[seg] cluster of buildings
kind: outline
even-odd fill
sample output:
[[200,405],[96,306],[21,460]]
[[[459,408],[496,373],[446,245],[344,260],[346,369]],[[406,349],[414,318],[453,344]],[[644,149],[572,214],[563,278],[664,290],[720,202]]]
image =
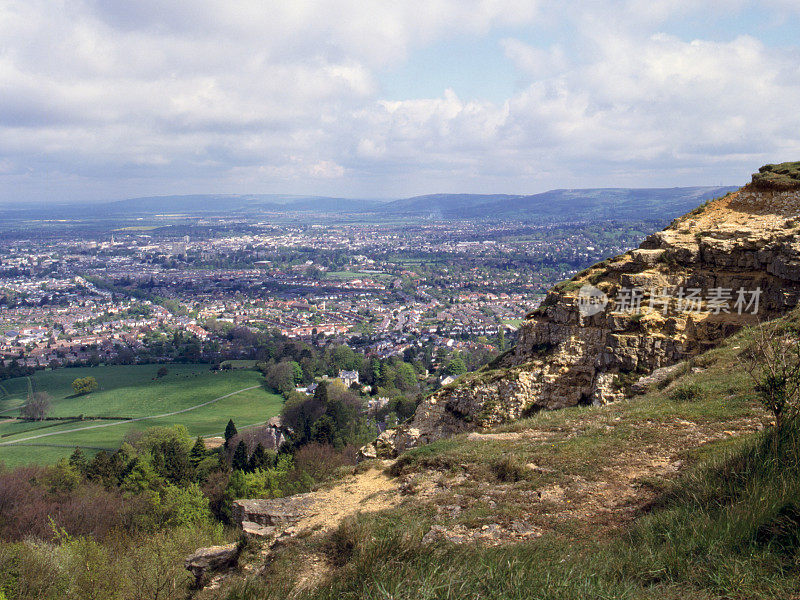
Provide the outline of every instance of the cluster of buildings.
[[0,360],[14,359],[38,366],[112,358],[121,352],[135,352],[152,331],[171,336],[176,330],[204,342],[224,342],[224,333],[232,326],[260,331],[278,331],[287,337],[308,340],[332,338],[345,343],[352,341],[380,356],[399,354],[420,341],[450,349],[482,343],[475,338],[496,336],[500,328],[512,330],[542,298],[545,290],[597,257],[614,253],[618,248],[592,245],[579,231],[553,238],[493,225],[459,222],[416,226],[351,224],[299,226],[252,223],[208,229],[208,236],[160,235],[156,227],[132,226],[97,235],[97,239],[43,238],[0,240]]

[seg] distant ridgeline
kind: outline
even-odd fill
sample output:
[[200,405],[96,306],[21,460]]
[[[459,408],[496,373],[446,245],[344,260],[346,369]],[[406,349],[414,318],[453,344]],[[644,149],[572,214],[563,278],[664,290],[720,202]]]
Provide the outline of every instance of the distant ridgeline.
[[687,187],[683,188],[654,188],[636,189],[628,188],[560,189],[533,195],[489,195],[485,196],[440,194],[395,201],[385,207],[385,212],[407,216],[425,216],[448,219],[500,219],[504,220],[550,222],[607,220],[670,220],[706,201],[736,189],[736,187]]
[[493,219],[520,222],[555,223],[604,220],[662,220],[666,222],[708,200],[735,189],[735,187],[683,187],[679,188],[643,188],[560,189],[532,195],[479,194],[437,194],[387,201],[309,196],[255,195],[196,195],[137,198],[104,203],[33,207],[0,207],[0,219],[115,219],[168,216],[238,218],[293,217],[303,221],[345,218],[349,220],[416,219],[445,220]]

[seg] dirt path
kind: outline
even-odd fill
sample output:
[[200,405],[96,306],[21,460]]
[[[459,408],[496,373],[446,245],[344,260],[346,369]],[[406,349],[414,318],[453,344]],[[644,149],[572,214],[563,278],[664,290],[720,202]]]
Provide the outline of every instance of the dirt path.
[[98,424],[58,431],[45,433],[5,442],[0,442],[0,446],[5,446],[51,436],[119,425],[147,420],[170,417],[176,415],[188,412],[214,403],[243,392],[261,387],[257,385],[241,389],[236,391],[197,405],[176,411],[155,415]]
[[[545,461],[527,466],[535,471],[564,476],[556,482],[532,489],[494,481],[476,480],[468,476],[445,473],[435,468],[421,468],[411,475],[394,478],[385,473],[392,461],[384,461],[365,471],[347,477],[329,488],[308,494],[313,502],[306,514],[294,524],[297,530],[324,532],[335,528],[344,518],[362,512],[373,512],[395,507],[403,500],[421,504],[432,504],[456,514],[466,513],[488,503],[492,507],[519,508],[511,523],[497,515],[497,525],[460,525],[458,519],[445,518],[438,530],[451,541],[465,543],[478,541],[493,544],[517,541],[542,534],[567,523],[574,527],[598,532],[608,532],[628,523],[654,498],[654,491],[640,483],[648,477],[674,478],[683,466],[682,454],[688,448],[695,448],[714,440],[750,433],[758,429],[759,420],[754,418],[738,418],[711,427],[680,419],[667,423],[643,422],[642,427],[669,429],[669,443],[634,443],[618,454],[603,454],[590,459],[595,467],[590,476],[562,471],[563,466]],[[557,430],[529,429],[517,432],[472,433],[467,436],[468,443],[486,440],[553,446],[581,435],[586,423],[578,422]]]
[[[386,468],[394,461],[382,461],[373,465],[365,471],[361,471],[339,480],[329,488],[301,495],[294,498],[302,498],[302,516],[287,529],[280,539],[285,540],[296,537],[302,540],[310,534],[316,537],[335,529],[346,518],[361,513],[369,513],[391,508],[400,503],[399,481],[386,475]],[[330,557],[318,549],[306,548],[302,554],[296,557],[293,575],[293,590],[285,597],[292,598],[302,591],[319,583],[333,568]],[[257,572],[263,568],[266,558],[272,553],[275,537],[266,543],[250,558],[250,562],[240,566],[247,572]],[[218,587],[227,575],[223,574],[211,582],[210,587]]]
[[383,469],[370,469],[370,470],[350,476],[328,489],[315,492],[309,495],[315,500],[313,512],[296,523],[298,529],[309,529],[315,531],[325,531],[335,528],[344,518],[360,512],[374,512],[395,506],[401,501],[397,480],[388,476]]
[[[393,478],[386,473],[395,461],[373,461],[325,489],[298,496],[301,517],[280,534],[281,545],[267,542],[251,555],[243,570],[272,577],[270,556],[291,540],[294,566],[291,590],[284,596],[291,599],[324,582],[326,577],[337,569],[336,559],[319,544],[305,542],[331,532],[347,517],[404,506],[419,507],[422,513],[433,516],[431,526],[421,539],[423,546],[443,539],[451,543],[495,546],[532,540],[547,534],[576,539],[609,539],[627,527],[656,500],[659,491],[645,482],[649,479],[667,481],[676,477],[684,468],[687,450],[714,441],[748,434],[763,428],[763,416],[759,413],[716,421],[688,420],[682,418],[642,419],[624,445],[602,444],[613,431],[620,418],[593,414],[560,423],[514,431],[474,432],[464,436],[462,456],[444,456],[442,463],[419,464]],[[485,466],[504,454],[536,460],[523,463],[536,476],[509,481],[487,474]],[[566,443],[577,449],[581,437],[599,441],[595,452],[578,455],[565,454],[553,449]],[[485,447],[476,451],[476,445],[487,443]],[[219,586],[225,574],[213,583]],[[280,515],[280,504],[272,508]]]
[[[444,467],[434,466],[418,468],[404,472],[399,483],[407,501],[431,505],[437,509],[433,527],[426,538],[430,540],[441,538],[457,543],[480,543],[492,545],[521,541],[550,532],[578,537],[611,535],[626,527],[657,498],[658,488],[647,484],[648,480],[666,481],[677,477],[684,467],[687,451],[714,441],[746,435],[763,429],[765,416],[758,414],[724,420],[695,422],[678,417],[660,420],[641,419],[634,432],[615,437],[614,430],[617,420],[596,415],[571,419],[554,427],[531,428],[509,432],[470,433],[466,437],[466,447],[473,443],[490,444],[474,453],[466,452],[460,457],[447,457]],[[501,456],[498,452],[517,457],[527,457],[526,465],[534,474],[529,483],[497,480],[480,466],[493,463]],[[595,451],[575,454],[556,450],[562,444],[569,444],[573,451],[581,446],[582,438],[593,445]],[[622,443],[607,440],[627,440]]]

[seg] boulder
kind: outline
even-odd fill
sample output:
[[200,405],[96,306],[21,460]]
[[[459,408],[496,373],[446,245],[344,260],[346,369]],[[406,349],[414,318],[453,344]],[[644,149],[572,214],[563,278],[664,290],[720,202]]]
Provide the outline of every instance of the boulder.
[[262,526],[282,528],[294,524],[303,517],[312,514],[311,510],[314,504],[314,500],[312,494],[299,494],[290,497],[274,499],[242,499],[233,501],[233,516],[235,521],[242,525],[246,522]]
[[635,394],[646,394],[652,387],[661,385],[667,382],[683,365],[677,364],[666,367],[663,367],[655,370],[649,375],[642,377],[631,386],[631,392]]
[[263,525],[250,521],[243,521],[241,524],[243,532],[246,538],[264,540],[270,541],[278,535],[279,531],[278,527]]
[[396,437],[398,429],[387,429],[379,435],[377,439],[372,443],[365,446],[360,449],[357,455],[357,462],[361,462],[367,460],[379,458],[381,459],[392,458],[397,455],[397,442]]
[[233,543],[232,544],[202,548],[198,549],[195,553],[187,558],[185,562],[185,568],[191,572],[195,578],[195,587],[202,587],[210,574],[232,568],[236,566],[240,551],[239,544]]

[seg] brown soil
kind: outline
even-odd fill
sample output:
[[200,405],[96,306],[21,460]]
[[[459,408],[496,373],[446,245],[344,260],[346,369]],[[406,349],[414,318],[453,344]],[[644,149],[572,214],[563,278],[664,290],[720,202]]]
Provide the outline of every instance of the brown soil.
[[792,203],[777,205],[773,200],[775,192],[761,192],[760,200],[753,196],[749,190],[744,189],[735,192],[724,198],[719,199],[709,203],[699,215],[688,215],[680,220],[688,224],[691,221],[696,221],[698,229],[693,227],[693,231],[701,231],[707,228],[734,229],[738,226],[744,226],[751,228],[777,229],[783,227],[787,217],[795,216],[800,213],[800,203]]
[[[472,482],[462,476],[442,478],[442,474],[431,471],[426,475],[429,480],[440,479],[436,488],[418,482],[416,501],[433,503],[453,513],[454,505],[458,505],[456,514],[462,514],[480,504],[501,507],[517,507],[517,515],[505,519],[499,515],[494,523],[467,527],[444,516],[443,525],[435,528],[435,537],[443,537],[457,543],[480,542],[494,545],[519,540],[549,532],[570,532],[574,535],[604,537],[628,525],[656,499],[656,492],[643,482],[651,477],[663,481],[675,478],[684,464],[685,452],[716,440],[752,433],[765,427],[761,414],[720,423],[700,424],[680,419],[667,423],[643,422],[641,429],[658,428],[657,442],[645,443],[633,442],[620,453],[609,453],[589,459],[591,468],[580,474],[566,473],[555,482],[532,490],[492,482]],[[582,435],[591,424],[578,421],[560,431],[528,431],[483,434],[471,433],[467,438],[472,441],[495,440],[525,443],[529,440],[547,445]],[[526,465],[533,471],[546,474],[561,473],[560,465],[540,461]]]
[[295,577],[295,585],[288,597],[292,598],[315,586],[331,572],[332,566],[325,555],[321,553],[308,553],[298,558],[300,559],[296,562],[298,570]]
[[400,502],[397,480],[389,477],[382,469],[374,468],[348,477],[329,489],[314,492],[310,495],[315,501],[313,512],[299,521],[295,526],[298,530],[327,531],[337,526],[343,518],[361,512],[374,512],[395,506]]
[[223,437],[209,437],[203,439],[203,441],[207,450],[214,450],[224,445],[225,441]]

